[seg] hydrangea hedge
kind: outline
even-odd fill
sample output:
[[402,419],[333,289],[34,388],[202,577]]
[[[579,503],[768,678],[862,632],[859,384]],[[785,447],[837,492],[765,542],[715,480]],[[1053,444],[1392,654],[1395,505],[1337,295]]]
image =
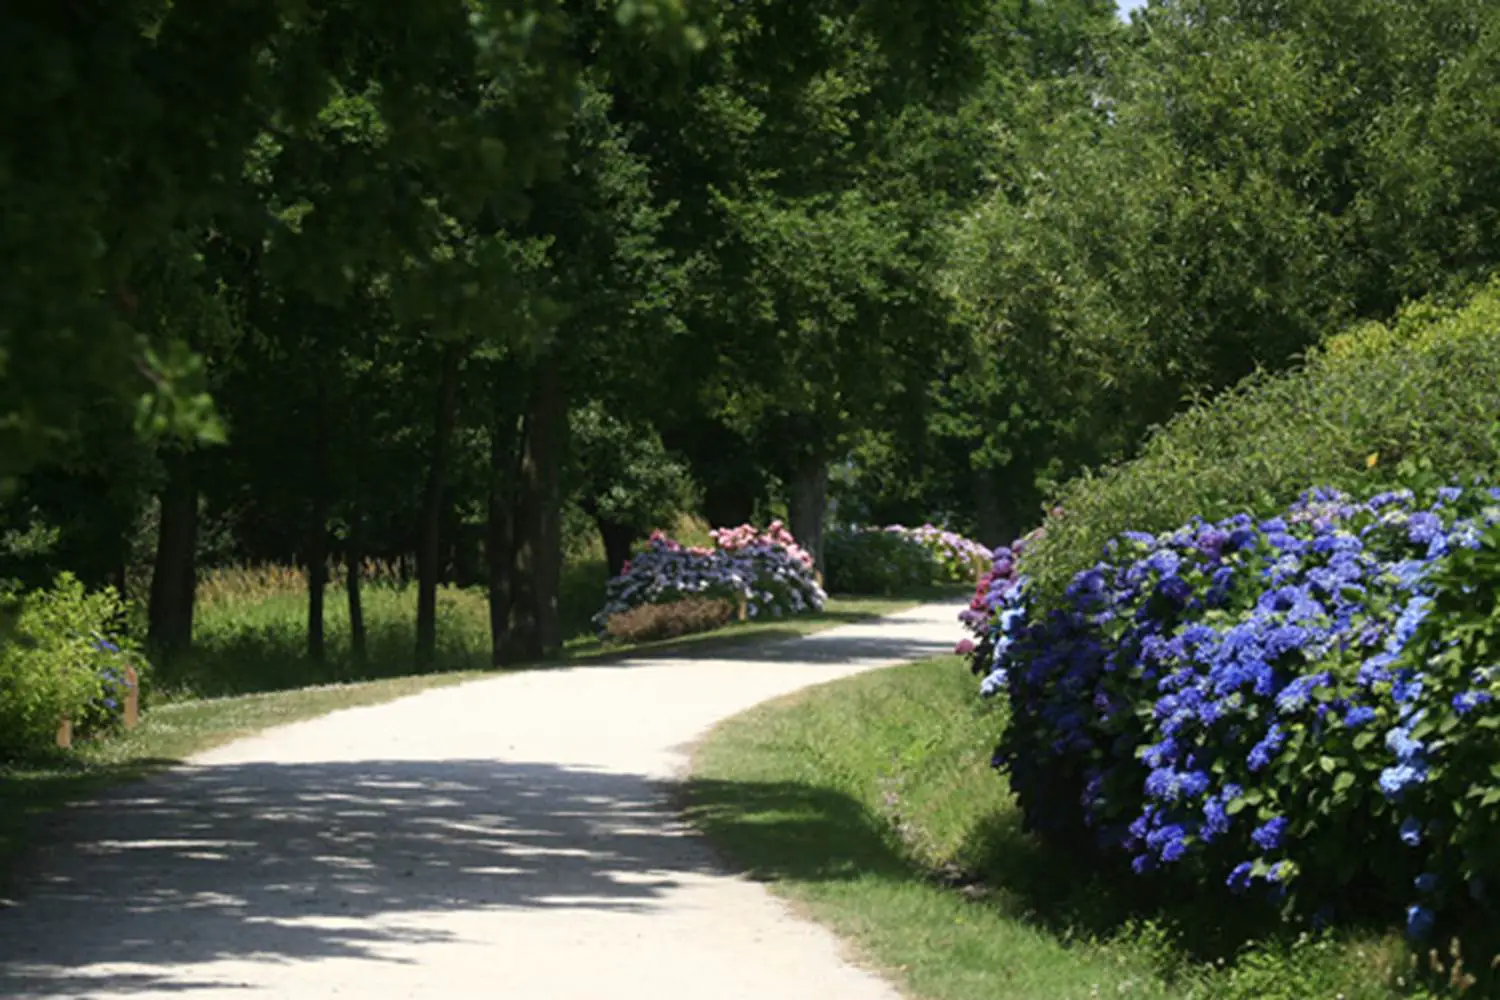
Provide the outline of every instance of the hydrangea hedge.
[[861,593],[892,593],[936,583],[970,583],[987,570],[991,559],[990,549],[960,534],[928,524],[915,528],[894,524],[883,527],[847,527],[829,533],[825,540],[824,556],[827,566],[829,587],[836,592]]
[[929,523],[916,528],[911,528],[899,524],[887,526],[884,530],[908,539],[924,548],[933,560],[936,582],[970,583],[987,570],[991,560],[991,551],[983,545],[958,533],[937,527]]
[[744,604],[748,616],[777,618],[822,609],[827,597],[817,578],[812,557],[802,549],[780,521],[776,521],[763,531],[748,524],[712,531],[713,547],[685,547],[659,531],[653,533],[645,549],[626,564],[621,574],[606,584],[606,605],[592,618],[596,628],[604,635],[611,617],[647,604],[668,604],[687,598],[721,599]]
[[917,542],[903,535],[869,527],[845,527],[828,532],[824,540],[824,556],[827,588],[838,593],[892,595],[932,584],[936,569],[931,554]]
[[1320,917],[1404,911],[1408,933],[1421,940],[1441,925],[1493,919],[1500,878],[1500,489],[1446,488],[1422,505],[1407,491],[1385,493],[1360,503],[1330,489],[1309,493],[1281,516],[1259,521],[1244,513],[1212,524],[1197,520],[1164,535],[1127,533],[1107,544],[1104,560],[1074,577],[1060,605],[1044,609],[1016,569],[1016,551],[1001,548],[965,620],[978,641],[964,644],[986,694],[1007,693],[1011,712],[994,762],[1008,773],[1030,828],[1056,842],[1078,847],[1150,877],[1207,885]]

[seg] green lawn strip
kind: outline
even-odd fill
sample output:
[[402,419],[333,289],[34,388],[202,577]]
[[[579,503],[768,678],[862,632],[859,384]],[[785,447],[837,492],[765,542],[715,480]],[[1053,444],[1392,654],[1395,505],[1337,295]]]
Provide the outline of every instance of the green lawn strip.
[[948,657],[839,681],[759,707],[718,727],[699,748],[683,800],[689,815],[734,866],[763,881],[853,942],[864,958],[916,996],[936,1000],[1053,1000],[1115,996],[1236,1000],[1302,1000],[1313,997],[1378,1000],[1398,995],[1386,986],[1400,966],[1399,944],[1388,938],[1316,939],[1265,942],[1236,961],[1233,949],[1222,965],[1188,953],[1178,942],[1183,922],[1214,921],[1222,902],[1168,919],[1044,851],[1020,831],[1020,818],[1003,780],[989,767],[990,750],[1003,722],[1000,708],[978,702],[974,681],[958,658]]

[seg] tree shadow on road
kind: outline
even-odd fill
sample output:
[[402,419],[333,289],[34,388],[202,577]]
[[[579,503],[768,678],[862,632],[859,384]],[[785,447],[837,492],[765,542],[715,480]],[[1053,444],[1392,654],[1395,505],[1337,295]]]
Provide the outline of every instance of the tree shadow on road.
[[[718,871],[712,855],[681,821],[660,789],[642,777],[536,764],[473,761],[231,765],[180,770],[66,811],[52,821],[48,847],[33,857],[13,899],[0,906],[0,996],[78,996],[95,992],[192,991],[184,966],[235,958],[276,961],[380,957],[381,947],[430,941],[434,930],[402,926],[402,919],[433,913],[498,909],[648,911],[687,874]],[[97,966],[131,962],[137,967],[119,975]]]

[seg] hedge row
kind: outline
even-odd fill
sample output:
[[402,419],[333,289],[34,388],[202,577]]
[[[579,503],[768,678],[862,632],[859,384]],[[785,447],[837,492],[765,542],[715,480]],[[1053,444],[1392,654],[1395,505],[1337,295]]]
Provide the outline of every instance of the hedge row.
[[1303,491],[1319,483],[1363,496],[1399,486],[1430,490],[1457,476],[1494,478],[1500,469],[1500,286],[1481,290],[1460,308],[1415,305],[1390,327],[1371,323],[1334,338],[1310,356],[1302,369],[1274,377],[1256,377],[1211,403],[1188,410],[1155,434],[1135,460],[1070,482],[1059,496],[1061,512],[1047,519],[1047,534],[1026,557],[1026,569],[1042,599],[1056,603],[1075,574],[1094,563],[1108,540],[1127,530],[1166,532],[1196,516],[1215,521],[1241,510],[1263,517],[1286,506]]

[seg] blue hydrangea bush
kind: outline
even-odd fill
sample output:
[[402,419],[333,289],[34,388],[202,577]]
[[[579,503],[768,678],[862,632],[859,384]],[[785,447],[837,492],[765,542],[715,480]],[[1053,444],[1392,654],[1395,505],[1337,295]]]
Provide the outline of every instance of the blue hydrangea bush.
[[998,550],[992,584],[967,619],[979,638],[970,655],[985,694],[1007,693],[1011,711],[994,763],[1007,771],[1030,828],[1044,837],[1155,878],[1261,900],[1320,918],[1402,913],[1413,938],[1428,938],[1445,922],[1491,921],[1500,881],[1500,490],[1447,488],[1420,505],[1409,491],[1388,492],[1360,503],[1332,490],[1311,491],[1281,516],[1260,521],[1245,513],[1213,523],[1195,521],[1162,535],[1127,533],[1108,543],[1102,561],[1074,577],[1060,606],[1041,607],[1007,550]]

